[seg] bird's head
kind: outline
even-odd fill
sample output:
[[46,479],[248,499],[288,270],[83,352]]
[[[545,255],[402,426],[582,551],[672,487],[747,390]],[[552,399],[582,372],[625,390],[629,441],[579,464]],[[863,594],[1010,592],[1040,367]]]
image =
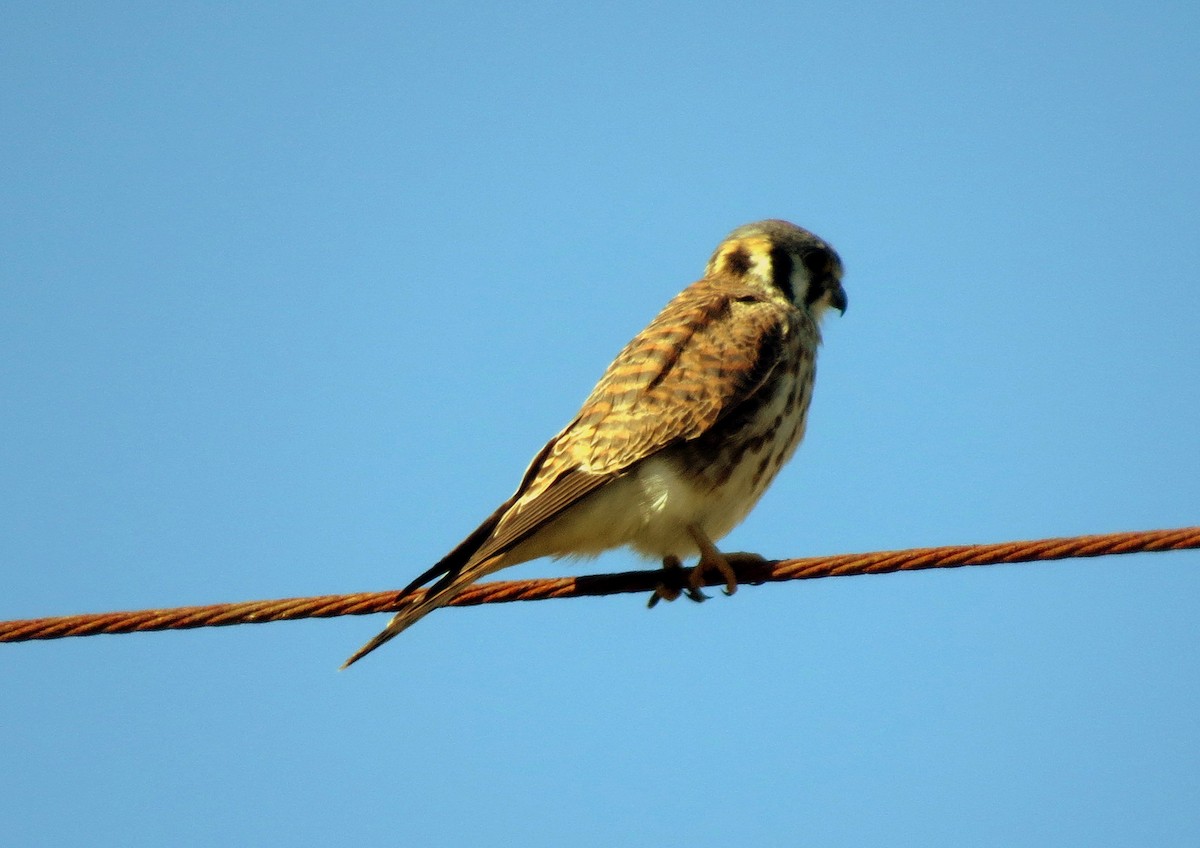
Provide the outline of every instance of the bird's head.
[[716,249],[706,268],[705,277],[731,276],[764,288],[773,296],[784,298],[819,322],[827,308],[832,307],[843,313],[847,306],[847,297],[841,283],[843,265],[835,250],[815,234],[783,220],[771,219],[748,224],[735,229]]

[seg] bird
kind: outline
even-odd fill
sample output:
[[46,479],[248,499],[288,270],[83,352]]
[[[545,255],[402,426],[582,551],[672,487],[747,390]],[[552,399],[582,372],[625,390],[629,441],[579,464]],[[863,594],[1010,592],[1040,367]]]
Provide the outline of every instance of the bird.
[[[534,456],[514,493],[456,547],[397,594],[402,605],[385,628],[344,662],[344,669],[388,641],[480,579],[498,570],[542,557],[587,557],[621,546],[662,562],[665,570],[681,570],[683,558],[698,555],[698,562],[686,575],[686,593],[699,601],[706,574],[716,571],[724,578],[726,595],[737,589],[733,563],[741,558],[762,561],[756,554],[723,554],[715,544],[744,519],[803,439],[813,387],[821,321],[828,309],[847,310],[842,261],[834,249],[814,233],[781,219],[768,219],[737,227],[715,248],[701,278],[684,289],[617,355],[573,419]],[[664,582],[650,600],[673,600],[681,593]]]

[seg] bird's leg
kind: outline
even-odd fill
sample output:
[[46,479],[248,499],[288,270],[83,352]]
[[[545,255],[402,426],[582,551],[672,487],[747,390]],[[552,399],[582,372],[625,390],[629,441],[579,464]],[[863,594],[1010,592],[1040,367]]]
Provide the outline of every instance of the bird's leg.
[[708,597],[697,588],[691,584],[691,579],[678,557],[671,555],[663,558],[663,581],[658,584],[648,601],[648,608],[653,608],[660,600],[673,601],[679,597],[681,593],[685,594],[692,600],[696,602],[702,602]]
[[716,570],[724,577],[726,585],[723,591],[727,596],[735,593],[737,588],[737,578],[731,562],[764,562],[764,558],[758,555],[745,553],[725,554],[721,553],[702,530],[694,526],[687,529],[699,548],[700,558],[696,566],[692,569],[689,579],[690,586],[697,591],[704,585],[705,572]]

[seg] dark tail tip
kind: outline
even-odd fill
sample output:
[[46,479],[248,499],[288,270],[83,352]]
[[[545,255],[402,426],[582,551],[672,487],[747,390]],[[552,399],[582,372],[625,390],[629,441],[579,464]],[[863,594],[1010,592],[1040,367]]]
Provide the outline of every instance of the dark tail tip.
[[376,649],[388,641],[400,632],[400,629],[393,629],[390,624],[387,628],[373,638],[351,655],[338,669],[340,671],[344,670]]

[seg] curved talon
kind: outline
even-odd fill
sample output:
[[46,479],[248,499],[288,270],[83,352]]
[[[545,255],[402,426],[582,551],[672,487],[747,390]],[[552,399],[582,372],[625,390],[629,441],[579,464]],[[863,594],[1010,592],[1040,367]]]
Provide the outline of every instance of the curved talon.
[[692,571],[689,582],[694,589],[704,584],[704,573],[709,570],[716,570],[724,577],[725,583],[724,594],[728,596],[733,595],[737,589],[737,576],[730,562],[731,557],[741,559],[747,556],[743,554],[732,555],[728,557],[720,552],[702,531],[698,528],[692,527],[689,531],[700,552],[700,557],[699,561]]
[[710,571],[717,571],[724,579],[725,585],[722,589],[723,594],[731,597],[738,589],[737,575],[732,563],[765,563],[765,558],[753,553],[740,553],[722,554],[699,530],[691,530],[692,535],[700,550],[701,555],[697,564],[690,569],[684,569],[679,558],[675,556],[668,556],[663,558],[663,579],[656,587],[647,604],[648,608],[653,608],[662,600],[673,601],[683,594],[698,604],[710,598],[701,590],[705,583],[705,574]]
[[703,600],[704,596],[688,585],[688,576],[678,557],[668,556],[663,559],[663,580],[655,587],[654,591],[648,600],[647,607],[652,609],[662,600],[672,602],[685,592],[691,600],[698,600],[694,594],[701,594],[699,600]]
[[733,595],[737,589],[737,581],[735,572],[723,555],[716,558],[702,558],[692,570],[689,576],[689,584],[693,590],[699,592],[699,587],[705,585],[705,573],[711,570],[719,572],[725,580],[725,586],[722,590],[727,597]]
[[[750,552],[731,552],[723,554],[724,559],[734,573],[740,568],[748,568],[754,566],[760,566],[767,562],[767,558],[759,554]],[[735,578],[734,584],[730,590],[725,591],[726,596],[733,594],[738,585]],[[749,581],[753,584],[753,578]],[[728,581],[729,575],[726,575]]]

